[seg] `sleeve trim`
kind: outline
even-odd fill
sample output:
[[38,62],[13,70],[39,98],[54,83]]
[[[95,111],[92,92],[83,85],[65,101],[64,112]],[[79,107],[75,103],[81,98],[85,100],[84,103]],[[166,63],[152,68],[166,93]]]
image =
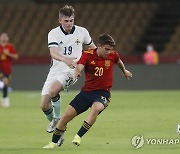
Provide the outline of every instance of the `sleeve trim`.
[[49,45],[47,46],[53,45],[57,45],[58,47],[58,43],[56,42],[52,42],[47,44]]
[[91,43],[85,44],[83,45],[90,45],[92,42],[92,38],[90,42]]

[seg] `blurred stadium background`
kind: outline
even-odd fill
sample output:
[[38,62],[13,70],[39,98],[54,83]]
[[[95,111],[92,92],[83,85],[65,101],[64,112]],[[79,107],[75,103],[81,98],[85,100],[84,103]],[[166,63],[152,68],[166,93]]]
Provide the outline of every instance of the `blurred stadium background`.
[[[58,25],[58,9],[66,4],[72,4],[76,10],[75,17],[75,24],[86,27],[89,31],[95,43],[96,42],[97,36],[102,33],[108,33],[112,35],[117,43],[116,49],[120,54],[122,59],[129,69],[133,72],[134,78],[128,82],[119,75],[119,71],[115,71],[114,82],[115,83],[113,89],[180,89],[180,42],[180,2],[177,0],[92,0],[90,1],[84,0],[9,0],[0,0],[0,32],[4,31],[8,33],[12,42],[15,46],[20,56],[19,60],[14,61],[14,65],[12,83],[12,88],[19,90],[40,90],[43,84],[49,69],[50,59],[49,52],[47,46],[47,35],[50,30]],[[160,58],[159,66],[147,66],[143,64],[142,56],[146,49],[147,44],[153,43],[155,49],[159,52]],[[79,89],[82,82],[78,82],[72,89]]]
[[[6,32],[10,35],[11,42],[15,45],[20,57],[16,62],[14,60],[12,80],[11,85],[14,91],[10,94],[11,104],[11,108],[5,109],[0,107],[0,153],[5,154],[17,154],[21,153],[32,154],[60,153],[67,154],[117,154],[121,153],[130,154],[134,153],[143,154],[162,154],[179,154],[179,145],[145,145],[139,150],[134,150],[131,144],[131,140],[134,135],[143,135],[147,138],[179,138],[176,132],[176,126],[180,119],[179,110],[180,88],[180,0],[65,0],[0,0],[0,32]],[[47,35],[50,30],[58,25],[58,9],[66,4],[72,4],[76,10],[75,17],[75,24],[86,27],[89,31],[95,43],[99,33],[108,33],[112,35],[117,43],[116,49],[119,53],[127,68],[133,72],[133,79],[128,81],[122,76],[120,72],[116,67],[114,73],[114,85],[112,95],[112,102],[106,111],[99,117],[97,122],[83,139],[81,148],[74,148],[71,141],[77,131],[81,125],[87,113],[77,117],[74,121],[68,125],[68,129],[64,145],[60,148],[49,151],[41,148],[49,142],[52,134],[46,134],[45,129],[48,123],[40,109],[39,103],[41,89],[49,69],[50,61],[49,51],[47,47]],[[160,61],[158,65],[152,66],[143,64],[143,54],[148,43],[152,43],[160,56]],[[62,114],[68,104],[77,93],[82,85],[83,76],[71,89],[74,89],[68,93],[62,93]]]

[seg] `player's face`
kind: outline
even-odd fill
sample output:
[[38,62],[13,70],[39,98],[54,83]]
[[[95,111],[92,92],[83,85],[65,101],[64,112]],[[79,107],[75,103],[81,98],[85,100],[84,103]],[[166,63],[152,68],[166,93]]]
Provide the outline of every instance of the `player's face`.
[[0,42],[4,44],[8,43],[9,39],[8,35],[6,33],[2,33],[0,36]]
[[74,25],[74,15],[70,16],[71,17],[67,16],[62,16],[59,18],[59,22],[63,28],[65,30],[63,31],[70,32],[72,28]]
[[109,45],[104,45],[100,47],[100,53],[101,57],[106,58],[107,58],[107,57],[111,52],[113,49],[113,47]]

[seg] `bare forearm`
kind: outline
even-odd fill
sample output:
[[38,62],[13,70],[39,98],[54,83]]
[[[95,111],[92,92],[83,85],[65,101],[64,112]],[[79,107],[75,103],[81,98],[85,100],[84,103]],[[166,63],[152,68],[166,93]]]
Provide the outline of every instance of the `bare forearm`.
[[124,64],[121,59],[119,59],[117,65],[118,63],[118,66],[122,71],[124,74],[126,69]]
[[50,50],[50,54],[52,58],[57,60],[60,61],[64,62],[65,61],[65,57],[61,55],[56,51],[54,50]]
[[122,70],[123,74],[125,77],[125,78],[129,80],[131,77],[132,79],[132,73],[126,69],[124,64],[120,58],[117,63],[119,68]]
[[16,54],[8,53],[7,57],[8,56],[11,57],[13,59],[18,59],[18,55]]
[[80,64],[78,64],[75,69],[75,76],[77,77],[81,76],[81,72],[84,68],[84,65]]
[[52,58],[57,60],[60,61],[64,62],[66,64],[71,68],[75,68],[76,66],[76,62],[73,61],[77,58],[68,57],[70,58],[64,56],[60,54],[59,55],[58,48],[54,47],[55,48],[50,48],[50,54]]
[[84,68],[84,65],[80,64],[79,63],[76,67],[76,71],[80,73]]

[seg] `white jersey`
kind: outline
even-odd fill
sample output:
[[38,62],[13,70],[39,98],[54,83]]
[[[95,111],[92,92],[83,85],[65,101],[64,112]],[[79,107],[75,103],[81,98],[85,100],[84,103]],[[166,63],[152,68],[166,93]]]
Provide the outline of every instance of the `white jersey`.
[[[77,61],[81,58],[82,52],[83,44],[88,45],[92,44],[92,40],[90,36],[88,31],[85,28],[77,26],[74,26],[69,34],[66,33],[61,26],[60,26],[51,30],[48,35],[48,46],[49,48],[54,47],[58,47],[59,54],[69,57],[74,58],[76,58],[76,62]],[[72,85],[76,80],[74,74],[74,69],[72,69],[63,62],[52,59],[52,65],[49,72],[46,80],[43,87],[42,91],[42,95],[50,94],[49,93],[49,89],[52,84],[56,81],[59,81],[63,87],[65,89]]]
[[[92,40],[89,34],[89,33],[85,28],[78,26],[74,25],[70,33],[65,32],[61,26],[59,26],[51,30],[48,35],[48,47],[58,47],[59,51],[59,55],[60,53],[61,55],[73,58],[77,58],[76,59],[77,62],[80,58],[82,54],[83,44],[88,45],[92,44]],[[63,62],[53,59],[53,61],[51,69],[58,68],[60,67],[64,69],[68,68],[68,66]]]

